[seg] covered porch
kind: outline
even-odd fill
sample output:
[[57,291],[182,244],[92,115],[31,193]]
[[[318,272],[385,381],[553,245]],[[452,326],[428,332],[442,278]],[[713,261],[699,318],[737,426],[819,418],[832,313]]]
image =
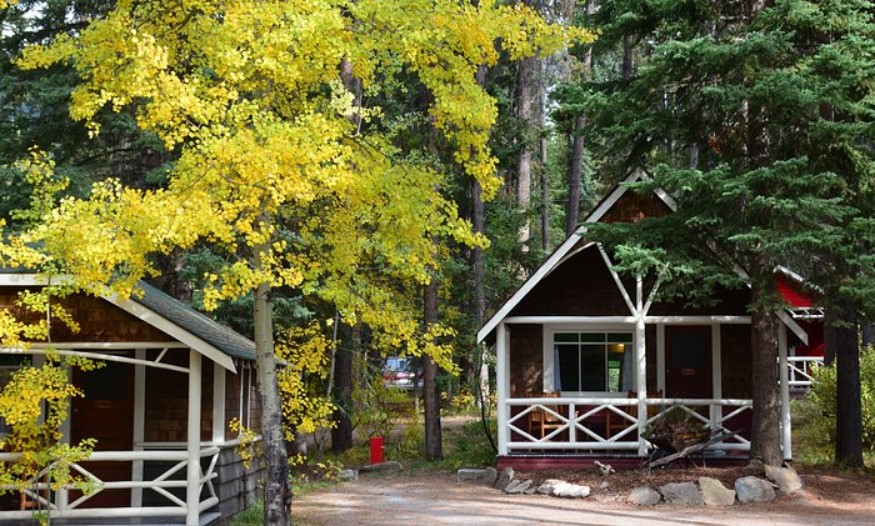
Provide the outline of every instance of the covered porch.
[[[138,300],[77,295],[64,299],[82,328],[76,334],[62,327],[52,328],[52,343],[34,342],[18,347],[0,347],[0,373],[9,374],[24,365],[42,367],[48,354],[64,357],[84,357],[104,364],[91,372],[72,368],[67,379],[84,394],[71,400],[70,414],[60,427],[61,443],[77,444],[84,439],[97,440],[89,457],[69,465],[70,472],[93,489],[87,493],[74,486],[53,487],[47,475],[52,463],[24,484],[5,485],[0,500],[0,524],[30,524],[36,511],[50,516],[54,524],[174,524],[190,526],[212,523],[234,514],[254,501],[260,468],[257,462],[245,467],[237,451],[238,440],[227,424],[233,418],[257,429],[259,421],[257,391],[253,366],[254,343],[153,288],[144,285],[145,293]],[[31,287],[41,284],[35,276],[0,276],[0,280]],[[22,456],[19,451],[1,451],[0,462],[15,462]],[[11,305],[17,289],[6,295],[0,288],[0,304]],[[0,434],[11,431],[0,418]]]

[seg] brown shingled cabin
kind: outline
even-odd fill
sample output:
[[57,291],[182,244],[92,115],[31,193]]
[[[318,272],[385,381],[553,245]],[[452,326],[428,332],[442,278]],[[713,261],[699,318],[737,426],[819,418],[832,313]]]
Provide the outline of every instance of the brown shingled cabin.
[[[228,429],[232,417],[257,430],[260,419],[254,369],[255,343],[147,284],[141,284],[142,296],[128,299],[109,294],[99,297],[76,294],[62,300],[82,329],[75,333],[58,323],[52,326],[51,343],[34,343],[28,349],[0,348],[0,377],[24,363],[41,364],[48,349],[64,354],[81,355],[105,362],[105,367],[91,372],[72,371],[72,382],[84,391],[84,397],[72,399],[71,415],[63,426],[64,438],[74,444],[85,437],[98,440],[92,457],[73,466],[74,471],[97,482],[97,491],[88,495],[68,488],[49,494],[37,487],[20,495],[16,490],[0,497],[0,522],[10,524],[31,518],[33,508],[49,509],[54,523],[92,524],[102,521],[129,523],[155,520],[165,524],[207,524],[230,516],[254,502],[259,469],[257,462],[246,468],[235,450],[237,436]],[[32,273],[0,272],[0,308],[15,310],[18,292],[42,288],[46,280]],[[15,452],[1,452],[0,461],[11,459]],[[9,429],[0,419],[0,436]]]
[[[751,396],[749,290],[717,290],[714,306],[695,308],[680,302],[661,302],[655,293],[658,280],[623,277],[615,271],[610,253],[586,237],[587,225],[597,222],[635,222],[643,218],[670,214],[676,208],[673,199],[662,191],[639,196],[625,185],[647,176],[643,171],[635,171],[613,189],[584,222],[529,278],[478,332],[478,341],[495,346],[497,362],[499,465],[525,469],[575,467],[606,459],[615,466],[636,466],[656,449],[644,434],[645,427],[671,408],[678,407],[714,431],[741,431],[703,452],[708,465],[747,460],[752,403]],[[800,276],[784,268],[776,270],[777,285],[788,306],[777,313],[780,322],[781,433],[785,459],[792,459],[789,402],[793,392],[810,386],[810,366],[823,360],[823,318]]]

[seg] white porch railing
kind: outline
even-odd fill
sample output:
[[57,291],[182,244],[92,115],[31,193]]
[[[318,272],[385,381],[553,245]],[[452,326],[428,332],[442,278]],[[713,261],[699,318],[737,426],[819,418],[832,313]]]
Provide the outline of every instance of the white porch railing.
[[812,376],[812,372],[815,367],[824,366],[824,358],[815,356],[791,356],[787,358],[789,371],[789,381],[788,385],[792,388],[810,388],[815,381]]
[[[71,465],[73,471],[96,486],[96,490],[88,494],[82,494],[70,503],[69,498],[72,487],[64,487],[47,498],[48,484],[43,478],[47,468],[29,482],[24,492],[28,500],[38,503],[37,507],[49,512],[52,517],[65,518],[186,516],[188,510],[185,500],[173,494],[170,490],[176,488],[186,488],[188,482],[184,479],[170,480],[177,473],[187,474],[188,454],[184,449],[164,451],[94,451],[88,459]],[[174,462],[175,464],[150,480],[104,481],[87,468],[90,462]],[[148,507],[87,508],[83,506],[103,490],[149,489],[166,498],[172,505]],[[202,493],[205,485],[208,493],[198,502],[199,511],[202,512],[216,505],[219,500],[212,481],[219,475],[215,470],[221,449],[215,446],[200,449],[200,459],[210,458],[207,469],[200,468],[199,488]],[[33,511],[0,511],[0,520],[29,518]],[[0,461],[13,461],[20,457],[20,453],[0,453]],[[16,486],[0,486],[4,490],[17,491]]]
[[[641,434],[641,429],[661,416],[676,405],[714,430],[739,431],[731,428],[730,420],[751,410],[753,401],[744,399],[689,399],[645,398],[646,418],[638,419],[638,400],[633,398],[552,398],[514,398],[506,400],[508,419],[503,430],[507,451],[528,451],[627,450],[641,451],[654,448]],[[709,448],[713,450],[749,450],[750,442],[741,436],[736,435]],[[531,427],[531,414],[535,411],[543,413],[553,423],[541,437],[540,429]]]

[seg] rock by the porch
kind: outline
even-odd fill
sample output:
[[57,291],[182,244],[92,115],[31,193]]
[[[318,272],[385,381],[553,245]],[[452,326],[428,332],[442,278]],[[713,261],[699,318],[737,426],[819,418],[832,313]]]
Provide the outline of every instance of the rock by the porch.
[[531,488],[533,484],[533,480],[522,480],[518,479],[510,482],[504,491],[508,494],[522,494],[526,492]]
[[663,496],[667,502],[675,504],[694,505],[703,505],[704,501],[701,493],[694,483],[690,482],[684,482],[680,483],[671,483],[660,486],[659,491]]
[[337,478],[341,481],[349,481],[358,479],[358,471],[354,469],[345,469],[340,471]]
[[554,487],[550,495],[555,497],[570,498],[583,498],[588,496],[592,490],[587,486],[573,484],[566,482],[559,484]]
[[497,476],[497,471],[493,467],[488,467],[484,469],[461,468],[457,470],[457,475],[456,479],[457,483],[468,482],[479,482],[491,486],[495,483]]
[[556,486],[563,484],[567,484],[567,482],[557,479],[546,479],[542,484],[537,487],[537,493],[545,495],[550,495],[553,491]]
[[504,468],[498,477],[494,487],[500,490],[505,490],[514,478],[514,469],[509,466]]
[[652,506],[658,504],[662,498],[661,494],[652,488],[647,486],[633,488],[628,497],[628,501],[633,504],[645,506]]
[[737,479],[734,485],[738,500],[743,503],[754,502],[767,502],[775,499],[775,493],[771,483],[763,479],[752,476],[746,476]]
[[803,485],[801,479],[793,468],[787,468],[765,465],[765,474],[768,479],[778,485],[779,490],[787,495],[801,489]]
[[706,477],[700,477],[698,481],[700,490],[705,504],[711,506],[725,506],[734,505],[736,493],[734,490],[727,488],[717,479]]
[[362,473],[380,472],[387,473],[395,473],[401,471],[402,467],[400,463],[396,461],[387,461],[381,463],[362,466],[358,471]]

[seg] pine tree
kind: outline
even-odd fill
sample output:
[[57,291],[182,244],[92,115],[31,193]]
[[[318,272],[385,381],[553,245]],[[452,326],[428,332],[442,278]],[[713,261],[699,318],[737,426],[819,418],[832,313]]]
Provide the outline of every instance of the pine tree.
[[[714,285],[750,286],[751,296],[754,404],[751,455],[773,465],[782,461],[778,432],[777,322],[772,312],[784,306],[774,286],[773,272],[777,265],[789,265],[809,274],[831,254],[848,243],[848,226],[861,213],[853,196],[872,182],[872,102],[873,58],[872,3],[853,1],[698,2],[630,0],[604,4],[598,14],[604,32],[599,46],[621,48],[639,61],[626,82],[616,78],[589,84],[590,131],[599,134],[606,147],[600,154],[612,160],[616,172],[645,166],[654,178],[641,186],[643,190],[664,189],[677,201],[678,213],[638,225],[604,228],[597,234],[615,245],[629,267],[661,268],[668,262],[663,291],[683,292],[688,299],[707,298]],[[827,272],[841,282],[847,271]]]

